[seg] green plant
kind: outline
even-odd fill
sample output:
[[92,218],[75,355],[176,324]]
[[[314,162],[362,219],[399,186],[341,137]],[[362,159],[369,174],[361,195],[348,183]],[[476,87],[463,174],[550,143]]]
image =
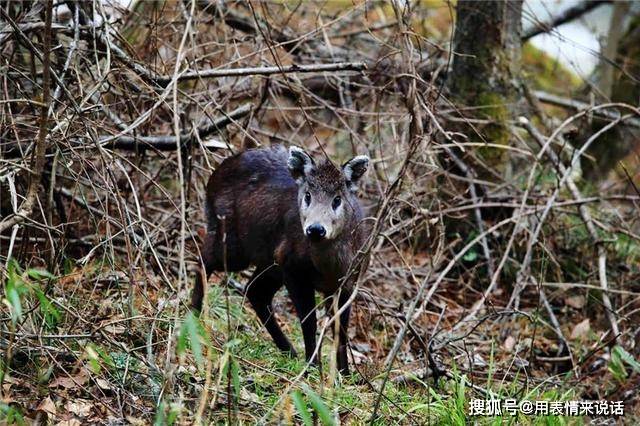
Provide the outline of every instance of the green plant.
[[620,382],[624,382],[628,376],[627,370],[625,364],[629,366],[635,373],[640,373],[640,363],[628,352],[620,346],[615,346],[611,352],[611,356],[608,367],[614,378]]
[[44,325],[49,329],[54,328],[60,319],[60,313],[51,302],[39,285],[41,281],[48,280],[53,280],[56,278],[47,271],[39,269],[28,269],[25,274],[12,258],[9,262],[7,270],[7,278],[4,291],[5,297],[2,302],[10,308],[11,321],[14,326],[22,320],[23,310],[23,300],[30,295],[35,295],[39,302],[39,310],[43,317]]
[[11,405],[0,402],[0,424],[5,424],[9,425],[13,424],[20,425],[27,425],[19,409]]
[[209,338],[205,330],[197,316],[190,310],[181,324],[177,347],[177,355],[183,355],[188,347],[190,347],[200,371],[204,371],[205,363],[202,346],[203,340],[208,346],[209,342]]
[[[317,414],[323,425],[335,425],[336,423],[335,419],[329,408],[322,398],[307,385],[303,385],[303,390],[306,396],[309,404]],[[299,390],[296,390],[291,393],[291,398],[305,426],[314,424],[310,415],[307,403]]]
[[169,426],[174,424],[178,418],[182,409],[182,405],[175,403],[166,403],[163,399],[160,403],[157,408],[155,417],[154,422],[154,426]]

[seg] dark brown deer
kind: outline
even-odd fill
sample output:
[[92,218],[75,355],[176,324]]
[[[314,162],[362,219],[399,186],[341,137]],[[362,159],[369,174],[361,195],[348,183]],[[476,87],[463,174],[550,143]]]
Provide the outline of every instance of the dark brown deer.
[[[249,150],[224,160],[210,178],[207,187],[206,210],[208,229],[201,252],[204,269],[197,275],[192,302],[193,308],[200,311],[203,305],[205,282],[213,271],[241,271],[253,265],[256,269],[246,288],[246,295],[254,310],[280,350],[295,356],[295,350],[279,326],[272,307],[272,300],[275,294],[284,284],[295,307],[302,329],[307,361],[315,363],[317,320],[315,306],[315,290],[328,296],[338,294],[338,307],[344,306],[351,294],[348,288],[340,288],[344,276],[367,235],[362,223],[363,214],[356,195],[357,184],[368,168],[369,160],[367,156],[356,156],[339,168],[327,159],[318,164],[303,150],[297,147],[276,147]],[[337,364],[341,373],[348,373],[347,348],[347,330],[350,311],[348,306],[339,317],[340,322]]]

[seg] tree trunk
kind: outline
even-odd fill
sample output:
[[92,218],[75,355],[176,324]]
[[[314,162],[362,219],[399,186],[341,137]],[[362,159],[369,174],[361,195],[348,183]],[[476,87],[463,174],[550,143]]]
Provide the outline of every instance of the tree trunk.
[[[605,41],[602,54],[606,59],[615,61],[620,40],[624,31],[624,19],[630,8],[629,2],[616,2],[613,7],[613,11],[610,21],[610,27],[608,32],[608,36]],[[601,74],[599,86],[605,96],[610,97],[612,92],[614,75],[615,68],[606,60],[602,60],[600,64],[601,70]]]
[[[457,15],[454,40],[454,55],[450,86],[452,96],[458,102],[474,109],[470,110],[477,117],[492,119],[493,123],[480,129],[481,135],[487,142],[503,144],[508,144],[509,132],[505,122],[513,116],[513,105],[517,99],[517,88],[514,82],[518,77],[521,61],[521,19],[523,0],[485,1],[459,0],[457,6]],[[499,170],[503,168],[505,150],[485,147],[480,149],[478,153],[488,166],[495,167]]]
[[[640,71],[640,14],[636,14],[632,19],[629,27],[618,43],[616,54],[612,58],[619,66],[612,70],[612,82],[610,92],[610,101],[626,103],[636,106],[640,105],[640,86],[637,81]],[[581,163],[586,178],[593,181],[604,179],[608,176],[609,172],[617,166],[618,162],[631,153],[640,149],[640,133],[638,129],[627,126],[616,126],[602,135],[603,136],[586,151],[591,157],[583,157]],[[591,133],[584,136],[584,140],[607,124],[602,120],[594,120],[594,124],[590,127]]]

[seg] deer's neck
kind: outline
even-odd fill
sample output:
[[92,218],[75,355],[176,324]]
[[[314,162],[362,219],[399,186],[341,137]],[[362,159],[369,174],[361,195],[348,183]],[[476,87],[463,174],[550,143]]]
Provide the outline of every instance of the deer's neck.
[[356,253],[352,240],[342,240],[338,239],[336,240],[320,244],[311,244],[311,257],[315,267],[322,275],[324,284],[320,290],[330,292],[336,291],[341,280],[346,274]]

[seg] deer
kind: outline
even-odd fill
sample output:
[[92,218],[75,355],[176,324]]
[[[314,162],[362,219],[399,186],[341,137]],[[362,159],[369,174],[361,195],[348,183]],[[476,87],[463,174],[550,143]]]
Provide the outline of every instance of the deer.
[[212,174],[207,184],[205,210],[207,230],[201,249],[201,268],[196,277],[191,306],[197,313],[201,312],[208,278],[214,272],[240,272],[254,265],[255,269],[245,289],[245,296],[262,324],[271,336],[278,349],[295,357],[296,351],[280,327],[272,303],[275,294],[283,285],[287,290],[302,328],[306,362],[310,365],[319,365],[319,352],[316,348],[317,321],[315,291],[325,295],[325,300],[338,299],[339,317],[337,356],[337,368],[344,375],[349,374],[347,353],[351,287],[343,280],[351,264],[367,237],[363,211],[357,196],[359,184],[369,165],[369,158],[364,155],[355,156],[340,167],[327,158],[317,162],[302,148],[293,145],[287,150],[283,145],[251,149],[225,159]]

